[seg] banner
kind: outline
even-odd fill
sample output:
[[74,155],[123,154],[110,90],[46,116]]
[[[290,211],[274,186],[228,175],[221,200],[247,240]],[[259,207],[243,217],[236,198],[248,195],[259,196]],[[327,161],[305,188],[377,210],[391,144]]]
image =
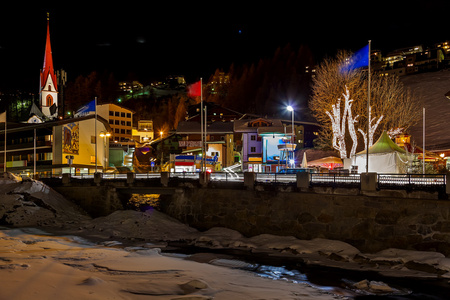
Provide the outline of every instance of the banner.
[[63,126],[63,144],[62,142],[63,150],[62,148],[63,153],[75,154],[79,154],[79,123],[70,123]]

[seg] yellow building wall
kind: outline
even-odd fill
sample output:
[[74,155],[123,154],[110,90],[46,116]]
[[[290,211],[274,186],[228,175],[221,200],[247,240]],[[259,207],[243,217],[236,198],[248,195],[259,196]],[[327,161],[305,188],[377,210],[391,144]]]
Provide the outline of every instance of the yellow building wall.
[[[102,117],[106,120],[108,120],[110,126],[112,130],[111,133],[111,141],[124,142],[132,138],[133,116],[133,111],[122,107],[115,104],[105,104],[103,105],[97,105],[97,111],[98,115]],[[110,112],[114,112],[111,116]],[[120,114],[117,117],[116,113]],[[121,114],[124,113],[124,116]],[[124,124],[121,123],[124,122]]]
[[[54,155],[53,164],[66,164],[67,162],[66,155],[73,156],[73,165],[82,165],[86,167],[95,167],[95,136],[97,136],[97,166],[102,167],[105,163],[105,157],[106,159],[106,165],[108,165],[109,157],[109,140],[104,138],[99,137],[101,131],[106,132],[107,130],[106,125],[97,119],[97,134],[95,134],[95,119],[93,118],[87,120],[75,122],[68,124],[57,126],[54,131]],[[65,146],[69,140],[65,138],[64,127],[71,127],[72,129],[78,125],[78,134],[72,135],[72,143],[78,143],[78,145],[71,148],[66,146]]]

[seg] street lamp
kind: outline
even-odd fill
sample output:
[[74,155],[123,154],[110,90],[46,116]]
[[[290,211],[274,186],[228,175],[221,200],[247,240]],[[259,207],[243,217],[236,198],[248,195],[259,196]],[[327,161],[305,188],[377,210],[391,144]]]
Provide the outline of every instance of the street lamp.
[[[291,142],[293,145],[291,147],[294,147],[295,143],[294,128],[294,108],[290,105],[288,105],[287,108],[288,111],[291,111],[292,117],[292,131]],[[292,148],[292,158],[291,160],[292,168],[295,167],[294,152],[295,148]]]
[[106,155],[106,143],[107,137],[108,139],[111,135],[111,133],[103,131],[101,131],[99,135],[100,137],[104,138],[104,168],[103,172],[107,171],[106,170],[107,165],[106,167],[107,160]]
[[160,164],[161,166],[160,167],[162,173],[163,169],[163,157],[164,153],[163,150],[164,150],[163,148],[164,144],[162,139],[163,137],[163,131],[160,131],[161,143],[161,157]]

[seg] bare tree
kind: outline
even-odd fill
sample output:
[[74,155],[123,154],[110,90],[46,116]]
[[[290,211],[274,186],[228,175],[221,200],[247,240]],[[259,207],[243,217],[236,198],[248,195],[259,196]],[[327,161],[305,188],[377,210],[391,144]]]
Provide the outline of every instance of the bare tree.
[[[370,110],[367,112],[368,84],[367,70],[361,69],[342,71],[342,66],[352,56],[350,52],[340,51],[335,58],[324,60],[316,71],[316,75],[313,80],[312,95],[310,102],[310,108],[314,116],[322,126],[322,132],[329,135],[330,129],[333,134],[331,143],[335,149],[339,150],[342,158],[346,158],[355,154],[359,144],[364,144],[365,148],[370,147],[375,139],[385,130],[390,131],[401,128],[405,132],[420,119],[420,111],[410,92],[406,90],[396,76],[382,76],[376,73],[371,73],[371,95]],[[344,147],[352,143],[350,150]],[[367,133],[368,122],[371,125]]]

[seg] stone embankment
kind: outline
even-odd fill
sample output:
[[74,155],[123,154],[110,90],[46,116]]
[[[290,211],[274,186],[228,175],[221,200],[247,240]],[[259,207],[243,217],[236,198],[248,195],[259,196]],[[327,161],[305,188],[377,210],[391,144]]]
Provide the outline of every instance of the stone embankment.
[[212,188],[190,189],[185,188],[172,195],[162,196],[161,207],[163,212],[197,229],[204,230],[220,226],[236,230],[249,237],[264,233],[287,236],[293,236],[299,239],[323,238],[344,241],[366,252],[374,252],[389,248],[394,248],[437,251],[450,257],[450,201],[437,199],[433,194],[422,193],[419,197],[409,197],[398,191],[364,194],[358,191],[341,189],[337,194],[336,190],[300,192],[288,189],[284,191],[279,190],[217,189]]

